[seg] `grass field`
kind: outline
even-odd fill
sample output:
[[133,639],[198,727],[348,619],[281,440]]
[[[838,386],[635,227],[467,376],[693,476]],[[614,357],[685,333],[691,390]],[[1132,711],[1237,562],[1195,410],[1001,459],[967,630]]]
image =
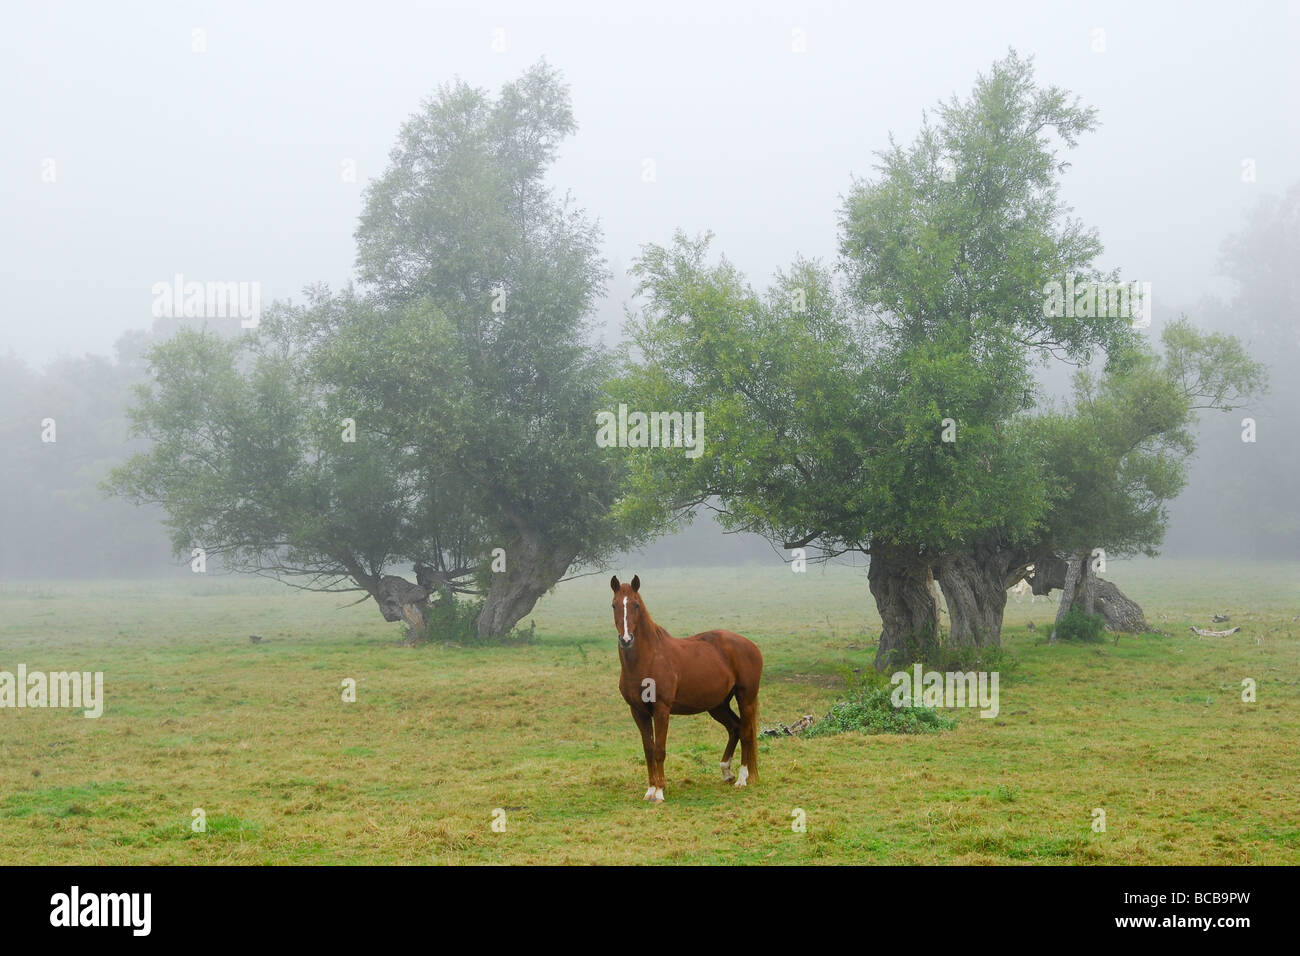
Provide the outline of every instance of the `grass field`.
[[[0,585],[0,669],[104,671],[106,704],[99,720],[72,710],[0,709],[0,863],[867,863],[1296,864],[1300,858],[1300,564],[1238,565],[1163,561],[1112,565],[1108,575],[1141,604],[1162,635],[1126,636],[1094,646],[1047,646],[1044,631],[1056,606],[1009,603],[1004,644],[1020,663],[1001,683],[998,718],[962,710],[956,730],[936,735],[762,739],[757,784],[738,791],[721,783],[718,764],[726,735],[707,715],[673,718],[668,741],[666,804],[649,806],[639,737],[616,687],[619,671],[605,574],[567,582],[538,606],[533,645],[495,648],[404,647],[370,604],[339,610],[349,597],[300,593],[268,582],[208,576],[172,581]],[[755,639],[765,654],[762,724],[825,713],[843,689],[838,667],[869,667],[879,626],[862,569],[814,567],[799,576],[782,567],[642,572],[645,601],[659,623],[678,636],[719,625]],[[1226,609],[1243,629],[1229,638],[1199,638],[1188,630]],[[1257,681],[1258,702],[1242,703],[1242,679]],[[343,679],[357,680],[357,702],[342,702]],[[1107,832],[1093,832],[1093,808],[1105,809]],[[206,833],[191,832],[194,809],[206,814]],[[791,829],[796,807],[806,814],[806,833]],[[504,810],[504,833],[491,828],[497,808]]]

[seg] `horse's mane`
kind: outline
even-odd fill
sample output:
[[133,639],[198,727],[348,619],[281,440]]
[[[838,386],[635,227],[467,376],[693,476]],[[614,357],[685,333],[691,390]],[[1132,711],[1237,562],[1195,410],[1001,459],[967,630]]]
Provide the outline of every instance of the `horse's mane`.
[[653,629],[653,633],[656,638],[662,637],[665,638],[673,636],[667,630],[658,624],[653,618],[643,597],[641,597],[641,611],[643,619],[650,629]]

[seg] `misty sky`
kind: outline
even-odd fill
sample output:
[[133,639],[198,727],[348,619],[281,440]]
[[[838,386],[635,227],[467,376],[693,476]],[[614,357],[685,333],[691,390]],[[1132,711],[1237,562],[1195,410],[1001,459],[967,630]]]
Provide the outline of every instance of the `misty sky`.
[[[0,323],[0,347],[40,364],[61,352],[108,352],[119,333],[151,325],[151,286],[180,272],[190,281],[259,281],[264,301],[293,295],[311,281],[341,284],[352,276],[355,223],[364,183],[382,171],[400,125],[438,85],[456,76],[494,91],[544,54],[569,80],[580,130],[564,147],[553,180],[602,221],[610,263],[626,267],[645,241],[667,242],[675,228],[715,231],[716,245],[760,284],[796,254],[833,258],[839,198],[893,133],[909,141],[925,108],[954,93],[968,94],[976,76],[1011,46],[1035,57],[1040,82],[1064,86],[1101,110],[1102,127],[1075,151],[1064,194],[1084,221],[1099,228],[1107,250],[1102,265],[1152,284],[1158,307],[1224,288],[1214,269],[1219,245],[1260,193],[1279,193],[1300,171],[1298,3],[701,4],[548,3],[452,4],[333,3],[7,4],[0,35],[4,103],[0,250],[6,265],[9,304]],[[1241,182],[1245,158],[1256,161],[1257,183]],[[796,28],[805,32],[807,53],[792,52]],[[646,158],[655,161],[657,182],[641,180]],[[492,51],[497,29],[504,31],[505,52]],[[345,160],[355,163],[355,182],[344,181]],[[1096,30],[1104,30],[1105,52],[1095,52]],[[56,182],[41,181],[51,158]]]

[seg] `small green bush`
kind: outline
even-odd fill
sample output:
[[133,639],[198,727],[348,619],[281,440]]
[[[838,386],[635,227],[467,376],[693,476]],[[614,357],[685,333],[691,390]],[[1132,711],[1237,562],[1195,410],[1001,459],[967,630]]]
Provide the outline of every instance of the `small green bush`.
[[429,606],[426,617],[426,635],[428,641],[443,644],[467,645],[508,644],[512,645],[533,643],[535,636],[535,623],[531,622],[528,628],[517,627],[508,634],[494,640],[482,640],[478,633],[476,623],[483,606],[483,601],[460,598],[448,591],[440,592],[436,600]]
[[430,641],[441,643],[469,644],[479,642],[475,624],[483,602],[460,599],[450,592],[441,592],[429,607],[426,616],[427,624],[426,633]]
[[833,705],[829,713],[805,732],[804,736],[811,737],[825,736],[852,731],[873,734],[884,733],[907,734],[934,733],[955,728],[958,720],[933,708],[916,706],[894,707],[891,700],[892,686],[884,676],[872,673],[859,676],[850,671],[842,670],[849,692],[848,698]]
[[1080,643],[1099,643],[1104,640],[1105,620],[1102,615],[1089,615],[1080,608],[1072,607],[1056,627],[1057,640]]

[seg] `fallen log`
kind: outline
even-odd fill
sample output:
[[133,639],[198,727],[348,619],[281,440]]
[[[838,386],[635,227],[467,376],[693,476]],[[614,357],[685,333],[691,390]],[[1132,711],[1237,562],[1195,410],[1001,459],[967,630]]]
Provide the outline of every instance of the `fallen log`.
[[1191,630],[1200,636],[1206,636],[1219,637],[1231,635],[1241,630],[1241,626],[1236,626],[1230,629],[1224,630],[1220,630],[1202,629],[1191,625]]
[[803,715],[790,726],[779,722],[775,727],[765,728],[760,731],[760,736],[768,737],[793,736],[801,733],[809,728],[816,722],[817,718],[812,715]]

